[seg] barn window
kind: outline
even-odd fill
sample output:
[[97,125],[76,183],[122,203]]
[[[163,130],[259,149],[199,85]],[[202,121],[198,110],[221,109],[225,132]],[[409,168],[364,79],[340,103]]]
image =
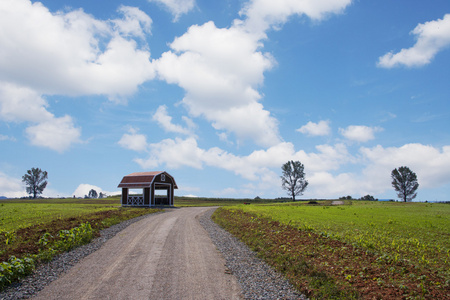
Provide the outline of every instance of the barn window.
[[161,181],[165,181],[165,174],[161,174]]

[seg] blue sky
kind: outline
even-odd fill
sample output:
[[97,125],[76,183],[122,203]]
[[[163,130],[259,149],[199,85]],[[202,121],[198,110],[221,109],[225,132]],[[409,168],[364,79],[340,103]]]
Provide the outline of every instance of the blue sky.
[[84,196],[91,188],[110,194],[118,192],[117,186],[123,176],[133,172],[163,170],[174,176],[179,187],[176,195],[252,198],[257,196],[268,198],[288,196],[281,188],[281,165],[291,159],[303,162],[309,185],[302,198],[333,198],[349,195],[359,197],[369,194],[379,198],[397,198],[390,182],[390,171],[401,166],[408,166],[417,174],[420,185],[417,200],[447,201],[450,190],[450,2],[446,0],[422,1],[282,0],[278,1],[126,0],[119,1],[3,0],[0,6],[0,196],[17,197],[26,195],[21,178],[30,167],[40,167],[49,173],[49,184],[43,196]]

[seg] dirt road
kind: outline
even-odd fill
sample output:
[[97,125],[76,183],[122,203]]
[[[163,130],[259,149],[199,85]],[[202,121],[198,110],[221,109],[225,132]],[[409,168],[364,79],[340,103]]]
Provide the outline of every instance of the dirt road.
[[210,208],[189,208],[172,209],[162,214],[154,215],[144,219],[131,225],[104,244],[102,248],[85,258],[68,272],[41,291],[34,299],[194,299],[242,299],[240,287],[233,275],[228,274],[224,260],[211,241],[207,233],[198,222],[196,218]]

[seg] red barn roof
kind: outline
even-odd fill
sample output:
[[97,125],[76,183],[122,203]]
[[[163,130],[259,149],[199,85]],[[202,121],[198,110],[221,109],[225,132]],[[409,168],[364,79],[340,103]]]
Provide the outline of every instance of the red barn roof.
[[[150,187],[153,183],[172,181],[174,189],[178,189],[177,185],[174,179],[171,175],[166,172],[162,171],[155,171],[153,172],[140,172],[132,173],[128,175],[124,176],[122,180],[118,186],[120,188],[141,188]],[[161,175],[163,174],[170,180],[161,180]]]

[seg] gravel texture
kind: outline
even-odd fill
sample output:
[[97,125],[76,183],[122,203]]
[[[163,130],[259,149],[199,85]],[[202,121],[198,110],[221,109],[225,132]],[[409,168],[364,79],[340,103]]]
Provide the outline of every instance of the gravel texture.
[[245,299],[308,299],[303,295],[299,294],[289,282],[281,275],[275,271],[260,259],[256,257],[255,253],[228,232],[223,229],[211,220],[211,216],[215,209],[211,209],[204,214],[199,219],[200,223],[209,234],[213,242],[225,258],[227,267],[233,275],[235,275],[243,290]]
[[[200,224],[205,228],[217,248],[223,255],[226,261],[226,266],[232,274],[236,277],[244,292],[245,299],[307,299],[306,297],[297,293],[284,277],[278,274],[272,269],[259,259],[255,255],[247,246],[238,240],[215,223],[210,218],[215,209],[211,209],[199,217]],[[26,299],[31,297],[72,267],[79,261],[100,248],[106,241],[131,224],[144,218],[151,217],[152,214],[125,221],[100,231],[100,237],[96,238],[89,244],[77,248],[69,252],[57,256],[50,262],[40,266],[30,275],[20,281],[10,286],[0,293],[0,299]]]

